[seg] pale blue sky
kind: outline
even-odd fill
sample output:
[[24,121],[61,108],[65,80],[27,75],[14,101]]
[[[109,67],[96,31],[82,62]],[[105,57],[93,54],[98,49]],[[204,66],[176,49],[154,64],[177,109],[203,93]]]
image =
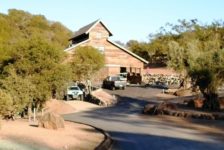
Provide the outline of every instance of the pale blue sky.
[[126,42],[131,39],[142,41],[147,41],[149,33],[155,33],[160,27],[165,25],[167,22],[176,23],[178,19],[197,19],[204,23],[209,23],[215,20],[223,20],[224,14],[224,0],[0,0],[0,13],[7,13],[7,10],[11,8],[21,9],[29,12],[33,14],[40,14],[44,15],[49,19],[53,21],[59,21],[69,28],[70,30],[74,31],[83,26],[100,18],[108,27],[114,35],[112,39]]

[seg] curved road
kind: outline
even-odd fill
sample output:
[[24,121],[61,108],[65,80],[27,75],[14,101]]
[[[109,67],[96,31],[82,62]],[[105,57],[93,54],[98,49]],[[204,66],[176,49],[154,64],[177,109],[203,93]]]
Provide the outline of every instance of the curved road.
[[141,115],[141,112],[145,104],[150,102],[152,103],[156,102],[155,95],[162,91],[159,89],[148,88],[134,87],[128,87],[126,90],[108,91],[119,96],[120,100],[116,106],[104,108],[97,109],[89,111],[70,114],[64,116],[65,120],[81,122],[83,123],[92,125],[101,128],[109,133],[114,141],[111,149],[114,150],[155,150],[166,150],[170,149],[175,150],[196,150],[200,149],[207,150],[224,150],[224,143],[217,136],[213,136],[198,130],[194,128],[187,128],[180,125],[172,122],[166,118]]

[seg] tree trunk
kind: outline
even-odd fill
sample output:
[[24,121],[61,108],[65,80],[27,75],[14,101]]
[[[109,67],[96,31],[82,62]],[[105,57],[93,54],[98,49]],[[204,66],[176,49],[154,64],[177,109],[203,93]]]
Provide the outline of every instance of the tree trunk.
[[209,92],[205,93],[203,91],[203,94],[205,98],[205,99],[204,103],[203,108],[210,111],[218,111],[220,110],[220,106],[218,98],[218,94],[213,92],[207,91]]
[[191,78],[190,80],[189,76],[185,75],[182,79],[180,83],[180,87],[178,88],[185,89],[189,89],[191,86]]
[[29,123],[31,121],[32,115],[32,105],[31,102],[28,106],[28,113]]

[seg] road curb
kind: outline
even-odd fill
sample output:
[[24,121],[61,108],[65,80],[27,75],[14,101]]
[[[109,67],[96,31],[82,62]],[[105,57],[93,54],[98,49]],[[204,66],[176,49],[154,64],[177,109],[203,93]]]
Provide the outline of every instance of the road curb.
[[66,121],[80,124],[86,125],[91,127],[102,133],[104,135],[104,139],[98,146],[93,149],[95,150],[109,150],[113,142],[113,141],[111,137],[107,132],[102,129],[89,124],[84,123],[75,121],[68,120],[64,120]]

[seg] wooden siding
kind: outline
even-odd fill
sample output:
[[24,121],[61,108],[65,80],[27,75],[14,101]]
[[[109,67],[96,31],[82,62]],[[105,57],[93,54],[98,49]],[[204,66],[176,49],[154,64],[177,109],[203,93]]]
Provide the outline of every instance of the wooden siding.
[[[127,68],[127,71],[141,74],[144,72],[144,63],[135,57],[116,46],[107,40],[109,37],[109,33],[104,27],[101,23],[99,23],[93,27],[89,33],[89,40],[81,45],[82,46],[92,46],[96,48],[103,47],[104,47],[104,51],[103,54],[105,55],[105,59],[106,67],[101,70],[96,76],[97,78],[97,76],[101,79],[102,79],[109,75],[115,75],[119,73],[120,73],[120,67],[124,67]],[[101,37],[98,36],[101,35]]]

